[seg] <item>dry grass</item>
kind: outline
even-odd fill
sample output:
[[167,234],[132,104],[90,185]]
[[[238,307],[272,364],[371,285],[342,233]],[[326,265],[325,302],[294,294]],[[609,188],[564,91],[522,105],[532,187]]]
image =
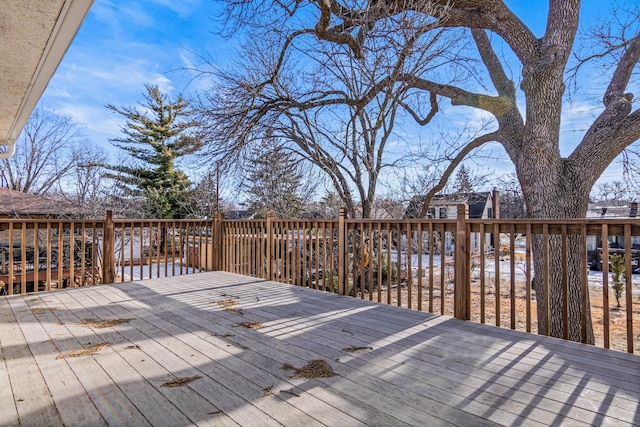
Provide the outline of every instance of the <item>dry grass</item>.
[[190,383],[198,379],[202,378],[201,376],[197,375],[189,377],[178,377],[165,383],[160,386],[162,387],[180,387]]
[[120,318],[116,319],[84,319],[81,325],[97,329],[100,329],[112,327],[122,324],[127,323],[134,319],[126,318]]
[[235,300],[231,299],[227,299],[223,300],[219,300],[214,302],[224,309],[226,311],[228,311],[234,313],[238,315],[243,315],[242,310],[238,308],[236,308],[238,304],[239,303]]
[[310,361],[304,366],[300,368],[296,368],[290,364],[287,363],[283,364],[282,369],[287,370],[294,370],[294,374],[289,377],[291,378],[303,378],[307,379],[322,378],[327,378],[339,375],[334,372],[331,366],[325,361],[321,359],[315,359]]
[[349,352],[356,352],[362,350],[373,350],[373,348],[369,346],[356,347],[352,346],[352,347],[343,348],[342,351]]
[[236,335],[229,333],[222,334],[216,333],[211,333],[212,336],[226,338],[230,337],[234,337]]
[[232,308],[238,305],[238,301],[231,299],[227,299],[223,300],[220,300],[213,302],[220,306],[224,309]]
[[273,394],[273,390],[272,392],[273,386],[274,385],[271,385],[267,387],[262,389],[263,391],[263,397],[272,396]]
[[97,343],[84,348],[81,350],[76,350],[61,354],[56,357],[57,359],[72,358],[88,356],[92,356],[96,354],[103,349],[110,346],[111,344],[107,342],[103,342],[101,343]]
[[235,326],[242,327],[250,329],[259,329],[263,327],[263,324],[260,322],[240,322],[235,325]]

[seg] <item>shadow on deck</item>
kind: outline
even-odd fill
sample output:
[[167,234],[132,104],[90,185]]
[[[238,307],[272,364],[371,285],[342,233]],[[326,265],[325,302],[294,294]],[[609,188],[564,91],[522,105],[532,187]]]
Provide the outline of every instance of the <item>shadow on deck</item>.
[[[640,357],[497,328],[228,273],[214,272],[187,276],[0,298],[0,425],[298,425],[560,425],[640,425]],[[293,378],[286,365],[299,368],[318,358],[327,362],[337,375],[324,378]],[[59,358],[101,343],[108,343],[93,355]],[[87,320],[121,319],[121,324],[100,329]],[[178,377],[194,380],[179,387],[162,387]]]

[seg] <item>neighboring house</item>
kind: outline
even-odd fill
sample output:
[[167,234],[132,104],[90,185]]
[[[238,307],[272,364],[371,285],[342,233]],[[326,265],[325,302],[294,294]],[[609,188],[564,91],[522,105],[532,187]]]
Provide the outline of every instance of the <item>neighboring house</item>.
[[[371,207],[370,219],[396,219],[402,217],[404,211],[404,207],[402,202],[386,199],[375,199]],[[356,214],[356,218],[362,218],[362,204],[358,203],[355,207]]]
[[[493,192],[479,192],[436,195],[432,198],[428,212],[427,218],[436,219],[455,219],[457,215],[457,205],[466,203],[469,207],[469,218],[473,219],[494,218],[498,201],[498,192],[494,190]],[[417,218],[425,199],[425,196],[415,196],[410,202],[405,212],[404,218]]]
[[228,210],[224,212],[224,219],[229,220],[248,219],[252,219],[253,215],[250,211],[246,210]]
[[[57,201],[36,195],[25,193],[4,188],[0,188],[0,220],[5,219],[39,219],[43,220],[52,219],[77,219],[82,218],[82,213],[81,209],[70,203]],[[29,246],[33,246],[34,236],[33,226],[24,225],[25,229],[23,229],[23,224],[19,223],[14,224],[13,238],[12,239],[14,247],[19,248],[25,236]],[[0,222],[0,264],[5,263],[1,258],[7,254],[2,255],[2,251],[8,249],[9,235],[9,224]]]
[[[437,195],[433,197],[428,210],[427,218],[432,219],[456,219],[457,215],[457,206],[461,204],[467,204],[469,207],[469,219],[488,219],[496,217],[499,210],[497,207],[499,203],[499,194],[496,189],[492,192],[477,192]],[[420,212],[426,196],[416,196],[410,202],[405,212],[404,218],[416,218]],[[471,233],[470,248],[473,252],[479,250],[480,244],[480,235],[477,233]],[[488,245],[493,246],[493,234],[487,233],[484,238]],[[448,254],[453,251],[453,243],[452,239],[448,239],[446,245],[446,250]]]
[[82,210],[74,204],[58,201],[35,195],[12,190],[4,188],[0,188],[0,218],[36,218],[41,219],[56,218],[82,218]]
[[[0,188],[0,295],[7,292],[10,281],[10,272],[13,271],[14,293],[20,293],[20,274],[27,290],[34,289],[39,282],[41,286],[50,264],[52,277],[61,277],[65,284],[79,275],[69,267],[69,260],[62,257],[62,268],[59,269],[58,256],[60,249],[58,238],[66,235],[62,248],[67,255],[70,250],[68,228],[60,236],[57,223],[46,225],[41,223],[37,226],[30,222],[14,222],[11,234],[11,220],[35,219],[44,221],[54,219],[75,219],[82,218],[82,210],[73,204],[4,188]],[[80,271],[81,249],[81,235],[77,234],[82,228],[75,228],[74,266]],[[89,243],[85,248],[85,259],[93,259],[94,249]]]
[[[606,218],[638,218],[638,202],[632,202],[608,201],[589,204],[588,210],[586,215],[587,219]],[[600,236],[591,235],[587,237],[587,249],[589,261],[592,268],[601,269],[600,262],[602,246],[602,240]],[[625,254],[624,236],[609,235],[608,238],[610,255]],[[640,268],[640,236],[631,236],[632,263],[634,272],[637,272]]]

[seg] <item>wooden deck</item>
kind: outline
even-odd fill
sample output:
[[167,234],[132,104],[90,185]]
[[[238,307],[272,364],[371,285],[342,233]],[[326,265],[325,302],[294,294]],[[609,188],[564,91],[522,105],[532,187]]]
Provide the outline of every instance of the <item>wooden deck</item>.
[[[299,426],[412,425],[416,426],[549,425],[640,425],[640,357],[506,330],[227,273],[216,272],[117,284],[0,298],[0,426],[9,425],[149,425],[160,426],[207,425],[236,426],[284,425]],[[337,375],[325,378],[291,378],[295,371],[282,368],[286,363],[298,369],[317,358],[326,361]],[[121,319],[122,324],[101,328],[89,320]],[[73,352],[103,343],[93,355],[73,356]],[[194,381],[175,387],[162,386],[175,378],[190,378]],[[255,329],[243,327],[240,322],[256,322]]]

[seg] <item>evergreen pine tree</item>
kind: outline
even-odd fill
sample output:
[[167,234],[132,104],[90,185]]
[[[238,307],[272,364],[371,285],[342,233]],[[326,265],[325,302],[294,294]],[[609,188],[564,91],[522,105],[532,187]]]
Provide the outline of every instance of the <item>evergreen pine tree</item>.
[[112,105],[106,107],[125,117],[127,121],[122,130],[124,137],[112,139],[112,144],[125,152],[138,161],[132,166],[122,165],[111,165],[109,177],[117,180],[125,195],[132,197],[142,197],[146,204],[145,214],[164,219],[182,218],[187,215],[184,200],[191,184],[186,175],[175,167],[176,159],[193,153],[201,148],[202,143],[189,132],[198,124],[191,117],[192,112],[187,101],[181,96],[173,100],[159,90],[158,86],[146,85],[145,102],[140,104],[145,112],[141,113],[134,107],[124,107],[120,109]]
[[613,282],[612,285],[617,304],[615,308],[621,308],[620,299],[625,288],[625,261],[623,255],[614,255],[610,257],[610,269],[612,273]]
[[300,169],[298,160],[281,145],[272,140],[267,140],[253,149],[247,159],[247,178],[246,187],[250,197],[248,204],[249,211],[253,213],[255,217],[266,217],[269,210],[274,210],[277,217],[284,218],[291,218],[300,217],[304,206],[303,183],[303,175]]
[[463,164],[457,172],[455,179],[455,189],[457,193],[467,194],[473,192],[473,190],[470,176],[468,171]]

